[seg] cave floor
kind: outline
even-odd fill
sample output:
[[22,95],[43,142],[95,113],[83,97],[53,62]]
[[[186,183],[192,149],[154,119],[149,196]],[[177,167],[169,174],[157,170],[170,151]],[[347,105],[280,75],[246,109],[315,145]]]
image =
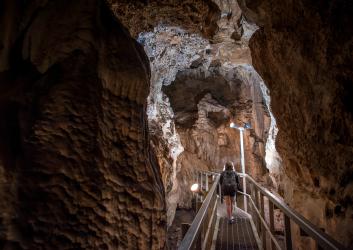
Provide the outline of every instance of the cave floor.
[[259,249],[253,232],[251,224],[249,215],[239,208],[235,207],[233,213],[234,219],[234,223],[230,224],[229,225],[226,213],[225,203],[221,204],[219,202],[217,214],[219,219],[219,224],[217,236],[217,240],[214,249],[219,250],[226,250],[230,249],[234,250],[253,249]]
[[175,215],[175,217],[171,226],[168,230],[167,235],[167,239],[168,249],[171,250],[176,250],[182,239],[181,225],[182,223],[186,223],[191,224],[196,214],[195,213],[192,209],[177,209]]

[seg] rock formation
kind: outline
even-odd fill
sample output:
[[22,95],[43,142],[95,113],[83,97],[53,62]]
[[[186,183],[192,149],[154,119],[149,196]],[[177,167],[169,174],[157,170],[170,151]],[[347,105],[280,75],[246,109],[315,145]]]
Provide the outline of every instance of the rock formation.
[[65,1],[55,0],[19,4],[14,1],[3,1],[0,5],[1,18],[0,23],[0,115],[0,198],[0,249],[164,249],[166,225],[164,191],[156,159],[149,147],[146,113],[146,102],[149,91],[149,70],[148,61],[141,46],[134,41],[102,1]]
[[139,42],[144,45],[145,50],[150,60],[151,68],[151,85],[147,111],[149,128],[153,148],[157,154],[160,165],[163,182],[165,187],[167,207],[168,222],[169,226],[172,222],[180,193],[176,176],[177,171],[176,166],[176,159],[183,150],[178,133],[176,132],[173,118],[174,114],[169,104],[168,99],[162,91],[162,86],[171,83],[174,79],[178,71],[183,69],[189,65],[194,58],[194,54],[207,45],[207,41],[196,34],[189,34],[177,27],[167,27],[160,25],[152,32],[141,33],[138,39]]
[[190,207],[189,187],[193,180],[195,169],[220,169],[226,160],[238,161],[239,131],[228,128],[230,120],[238,123],[251,122],[252,128],[245,133],[245,153],[248,172],[256,178],[274,186],[292,207],[347,246],[353,246],[353,170],[353,104],[351,98],[353,91],[353,34],[352,19],[353,5],[347,0],[323,1],[317,4],[312,1],[214,0],[145,0],[44,1],[20,2],[5,0],[0,5],[0,195],[0,225],[0,248],[5,249],[81,249],[164,249],[167,224],[171,225],[176,207]]
[[108,0],[114,13],[122,22],[124,26],[128,28],[133,37],[137,37],[142,32],[151,31],[161,23],[167,26],[173,26],[182,27],[188,31],[191,32],[201,33],[207,37],[212,37],[217,30],[216,21],[219,19],[220,11],[217,5],[211,0],[151,0],[147,1],[143,0],[132,1],[126,0]]
[[[207,38],[179,27],[160,24],[150,31],[140,33],[137,39],[143,46],[150,60],[151,68],[151,91],[148,100],[148,107],[149,129],[153,147],[157,154],[166,194],[168,225],[172,222],[176,207],[190,207],[190,186],[194,180],[194,174],[197,169],[220,169],[227,160],[235,161],[239,165],[239,136],[238,131],[228,128],[231,119],[240,123],[252,122],[254,126],[248,133],[250,139],[246,143],[246,156],[248,164],[248,171],[254,176],[261,177],[266,174],[265,157],[265,146],[270,124],[270,116],[263,94],[262,80],[251,66],[250,54],[247,42],[255,28],[248,24],[241,17],[238,5],[219,5],[221,14],[217,23],[219,30],[212,39],[213,44],[210,44]],[[241,29],[238,40],[234,41],[234,31]],[[240,28],[234,27],[235,17],[240,24]],[[231,18],[223,14],[232,12],[236,14]]]
[[[237,170],[240,171],[240,158],[239,131],[229,128],[229,122],[233,121],[241,125],[245,122],[253,123],[253,128],[246,132],[245,148],[246,152],[247,171],[253,176],[260,178],[267,172],[264,159],[265,153],[265,144],[268,132],[270,119],[263,98],[260,86],[261,80],[253,69],[244,64],[228,68],[220,65],[215,67],[211,64],[209,68],[188,69],[178,74],[175,81],[169,86],[164,86],[165,92],[169,97],[172,107],[175,113],[175,119],[177,126],[177,130],[180,135],[184,151],[178,159],[178,168],[180,172],[178,176],[179,182],[184,184],[184,190],[191,186],[194,169],[215,170],[221,170],[226,160],[235,162]],[[187,206],[191,196],[186,196],[184,191],[183,200],[179,201],[179,206]]]
[[352,246],[353,232],[353,177],[352,173],[353,159],[353,117],[352,113],[353,77],[353,20],[352,16],[353,8],[351,1],[323,1],[319,3],[310,1],[250,1],[238,0],[248,19],[255,21],[261,28],[254,35],[250,43],[253,65],[269,86],[272,102],[272,109],[278,123],[279,133],[276,141],[278,150],[282,158],[286,178],[282,182],[282,193],[291,206],[303,214],[338,240]]

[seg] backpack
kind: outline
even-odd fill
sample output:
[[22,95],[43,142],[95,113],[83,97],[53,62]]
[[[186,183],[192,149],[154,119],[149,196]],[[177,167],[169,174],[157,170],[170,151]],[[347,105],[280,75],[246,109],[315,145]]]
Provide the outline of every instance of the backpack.
[[236,189],[237,187],[236,177],[237,175],[235,171],[225,171],[223,175],[222,187],[227,188],[232,188]]

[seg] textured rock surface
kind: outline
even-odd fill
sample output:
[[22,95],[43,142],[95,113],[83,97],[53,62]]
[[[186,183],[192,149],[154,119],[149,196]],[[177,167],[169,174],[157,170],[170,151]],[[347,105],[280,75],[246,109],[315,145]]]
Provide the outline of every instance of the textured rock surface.
[[[151,63],[151,91],[148,101],[148,115],[150,132],[153,146],[157,153],[166,193],[168,224],[172,222],[176,207],[190,207],[190,194],[189,190],[195,170],[222,168],[225,161],[232,160],[238,163],[239,141],[239,132],[228,128],[231,119],[240,123],[251,121],[255,128],[248,132],[250,140],[246,142],[246,153],[250,172],[255,176],[259,177],[267,172],[264,164],[265,146],[270,120],[261,87],[262,80],[249,64],[250,60],[249,48],[246,46],[248,37],[244,36],[237,45],[230,37],[235,30],[231,24],[225,16],[221,21],[223,26],[222,31],[228,34],[228,38],[224,35],[220,43],[211,44],[199,35],[188,32],[181,28],[162,25],[157,26],[152,32],[144,32],[139,35],[138,40],[143,45]],[[226,49],[234,48],[233,54]]]
[[137,37],[140,32],[151,31],[159,24],[162,23],[166,25],[170,25],[182,27],[190,32],[201,33],[207,37],[212,37],[218,28],[216,23],[220,16],[220,10],[214,2],[210,0],[151,0],[147,1],[141,0],[134,1],[124,0],[109,0],[108,2],[110,3],[115,14],[129,30],[133,37]]
[[[253,127],[245,136],[247,166],[252,175],[260,178],[266,176],[265,159],[274,185],[292,207],[347,245],[352,244],[353,196],[352,172],[353,158],[352,96],[353,70],[352,4],[344,0],[319,2],[303,1],[194,0],[108,1],[115,14],[134,37],[144,46],[149,62],[139,45],[133,41],[100,1],[76,1],[70,4],[56,0],[27,3],[25,8],[11,1],[0,2],[0,156],[0,197],[7,202],[0,203],[0,248],[9,249],[88,248],[97,249],[159,249],[164,247],[166,223],[171,224],[176,206],[186,207],[190,206],[188,193],[195,169],[211,169],[222,166],[226,160],[238,161],[238,131],[227,128],[230,120],[240,124],[251,121]],[[262,81],[251,66],[251,61],[269,86],[274,114],[279,125],[279,136],[274,146],[276,130],[274,117],[268,112],[269,97]],[[147,134],[146,100],[149,88],[148,62],[151,66],[151,82],[147,113],[150,141]],[[251,40],[252,56],[247,43],[257,27],[248,22],[253,20],[261,27]],[[283,158],[284,171],[280,168],[281,162],[276,147]],[[149,141],[155,151],[156,159],[149,149]]]
[[[229,123],[231,120],[241,125],[245,122],[251,122],[254,128],[247,132],[251,139],[247,142],[247,155],[248,161],[251,165],[250,172],[255,176],[263,174],[262,169],[263,161],[257,162],[252,158],[251,154],[257,154],[258,158],[263,158],[264,154],[264,143],[266,139],[269,126],[268,121],[267,107],[265,105],[260,86],[261,80],[251,66],[245,65],[239,65],[232,67],[225,67],[221,66],[213,67],[211,63],[209,68],[188,69],[179,73],[172,85],[164,87],[166,93],[170,99],[171,105],[175,111],[175,118],[177,125],[177,130],[190,129],[198,128],[204,131],[214,131],[221,127],[226,130],[225,135],[218,139],[217,136],[210,143],[211,148],[207,148],[205,144],[199,141],[196,146],[201,154],[205,154],[203,159],[209,161],[213,168],[219,168],[228,160],[226,155],[229,156],[239,151],[238,145],[234,148],[229,148],[230,152],[225,155],[217,153],[218,149],[212,147],[226,146],[228,143],[239,145],[238,130],[228,129]],[[227,134],[231,131],[235,131],[233,135],[229,139]],[[238,163],[237,156],[230,157]],[[257,143],[263,144],[259,149]],[[201,134],[199,138],[205,138]]]
[[149,87],[149,74],[148,61],[141,46],[131,39],[122,26],[114,19],[109,10],[102,1],[73,1],[69,2],[57,0],[26,3],[26,7],[13,1],[1,2],[0,65],[0,182],[0,249],[162,249],[165,244],[166,221],[164,191],[156,159],[150,151],[147,133],[146,103]]
[[253,63],[268,85],[271,92],[272,108],[278,123],[279,130],[277,147],[283,159],[286,179],[282,183],[283,195],[292,206],[336,238],[348,245],[353,245],[353,180],[352,170],[353,164],[353,123],[352,104],[353,86],[353,20],[352,16],[353,6],[351,1],[323,1],[319,3],[311,1],[251,1],[239,1],[245,13],[263,27],[252,37],[251,46]]
[[181,194],[178,181],[176,179],[176,175],[178,171],[176,163],[177,158],[184,149],[182,145],[178,134],[175,129],[174,118],[174,113],[169,104],[168,99],[162,91],[162,86],[170,84],[174,79],[177,72],[189,66],[194,59],[199,50],[207,46],[208,42],[196,34],[190,34],[177,27],[167,27],[159,24],[154,30],[154,32],[149,32],[141,33],[138,39],[139,42],[144,45],[145,50],[149,58],[151,66],[151,85],[147,111],[149,127],[153,148],[156,150],[166,194],[168,225],[172,223],[176,207]]
[[[201,147],[199,154],[208,155],[208,159],[217,156],[216,161],[211,160],[207,163],[195,157],[189,157],[187,152],[181,154],[184,150],[184,146],[180,139],[179,132],[190,138],[188,133],[175,127],[175,121],[182,122],[179,118],[184,119],[185,124],[184,129],[189,129],[198,118],[198,102],[208,92],[195,91],[195,101],[189,107],[184,105],[182,113],[177,107],[171,107],[169,100],[162,90],[162,86],[170,85],[174,80],[178,72],[182,72],[186,69],[192,69],[205,68],[203,74],[214,74],[207,72],[208,68],[218,70],[227,64],[231,69],[238,65],[251,65],[251,59],[248,41],[252,34],[258,28],[254,25],[249,24],[241,14],[240,8],[235,0],[223,1],[126,1],[113,1],[109,1],[115,14],[144,47],[151,63],[151,92],[148,99],[148,116],[152,147],[156,151],[166,195],[168,226],[172,221],[177,205],[186,205],[180,199],[189,199],[188,195],[183,198],[181,194],[188,193],[193,170],[199,168],[211,168],[220,167],[227,158],[237,160],[238,156],[234,156],[235,150],[239,151],[237,143],[239,139],[237,133],[228,131],[236,138],[229,139],[236,145],[235,149],[227,148],[227,154],[211,153],[220,151],[217,138],[218,131],[208,142],[209,147]],[[247,147],[247,153],[250,161],[249,166],[255,161],[255,169],[260,176],[265,172],[264,168],[265,144],[269,122],[267,111],[265,119],[262,113],[257,119],[266,120],[266,126],[261,121],[258,130],[250,133],[252,138]],[[248,114],[242,117],[238,113],[237,121],[244,122],[252,118],[252,95],[251,90],[260,91],[258,87],[253,89],[249,87],[243,96],[237,108],[247,110]],[[223,111],[230,112],[227,107],[222,107],[222,112],[208,112],[213,128],[206,127],[202,130],[212,129],[211,135],[220,125],[227,127],[230,119],[235,117],[230,114],[224,119],[222,115]],[[207,82],[216,92],[218,81],[224,76],[220,74]],[[178,156],[190,163],[183,170],[183,163],[177,163]],[[254,93],[262,100],[255,100],[262,104],[262,109],[268,109],[263,103],[262,93]],[[208,76],[194,76],[195,80],[192,84],[198,81],[204,81]],[[226,91],[222,91],[217,95],[219,100]],[[222,132],[219,136],[228,141],[227,137]],[[262,81],[258,76],[256,81]],[[247,79],[252,82],[255,78]],[[225,98],[229,101],[229,94]],[[178,181],[177,176],[183,178]],[[250,81],[249,86],[254,84]],[[235,100],[234,96],[230,99]]]
[[[179,182],[184,186],[181,190],[187,190],[193,180],[193,170],[198,169],[222,169],[225,162],[230,161],[235,162],[237,170],[240,171],[239,148],[239,131],[229,128],[229,122],[233,121],[241,125],[245,122],[253,123],[253,129],[246,131],[245,150],[246,154],[247,170],[252,176],[260,178],[267,172],[264,159],[266,138],[268,134],[270,119],[260,86],[261,80],[251,66],[245,65],[240,65],[228,68],[221,66],[213,67],[211,63],[209,68],[188,69],[178,74],[175,81],[169,86],[164,87],[165,93],[169,96],[172,108],[175,112],[175,119],[177,126],[177,130],[180,135],[184,151],[178,159],[178,169],[182,169],[178,176]],[[190,197],[185,195],[186,191],[178,205],[189,207]]]

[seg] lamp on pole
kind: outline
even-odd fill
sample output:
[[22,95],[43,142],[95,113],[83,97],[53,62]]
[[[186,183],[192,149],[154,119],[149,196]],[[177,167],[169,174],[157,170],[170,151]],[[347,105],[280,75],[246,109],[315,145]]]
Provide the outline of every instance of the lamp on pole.
[[[243,136],[244,130],[247,129],[251,128],[251,126],[249,123],[245,123],[244,126],[245,127],[241,127],[236,125],[232,122],[230,125],[230,128],[234,128],[239,130],[240,134],[240,140],[241,158],[241,164],[243,176],[243,191],[246,195],[246,189],[245,164],[244,153]],[[245,194],[244,196],[244,209],[246,213],[247,211],[247,198]]]

